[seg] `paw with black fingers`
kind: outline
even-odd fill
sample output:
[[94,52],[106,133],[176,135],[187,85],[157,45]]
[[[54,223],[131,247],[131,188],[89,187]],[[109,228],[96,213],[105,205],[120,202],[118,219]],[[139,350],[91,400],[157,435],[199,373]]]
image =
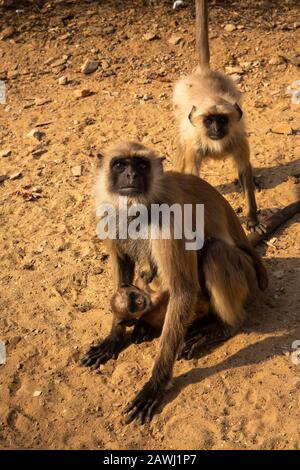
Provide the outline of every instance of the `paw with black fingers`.
[[111,359],[116,359],[123,346],[122,342],[118,341],[116,338],[108,336],[107,338],[103,340],[100,344],[96,346],[92,346],[83,357],[81,361],[81,365],[85,367],[91,367],[92,370],[97,369],[100,365],[105,363]]
[[132,343],[138,344],[143,342],[150,341],[155,337],[155,329],[144,321],[143,319],[139,320],[136,325],[135,325],[131,335],[131,339]]
[[123,412],[125,416],[124,420],[124,424],[128,424],[135,420],[140,424],[144,424],[150,422],[155,412],[159,406],[163,398],[167,386],[159,385],[150,379],[143,387],[133,400],[129,403]]
[[[253,176],[253,184],[255,189],[259,192],[262,190],[262,186],[260,178],[256,176]],[[233,182],[233,184],[241,189],[242,189],[242,185],[240,180],[237,177]]]
[[255,217],[251,217],[247,219],[246,226],[248,231],[252,233],[255,232],[256,232],[261,235],[267,232],[267,229],[265,225],[259,222],[257,218]]
[[189,360],[195,358],[199,359],[202,356],[207,353],[210,348],[215,346],[227,340],[233,336],[237,331],[239,327],[233,327],[216,322],[203,328],[201,334],[199,332],[192,336],[187,338],[186,339],[183,344],[178,355],[178,359],[185,359]]
[[187,338],[184,342],[178,354],[178,360],[183,359],[189,360],[197,356],[204,349],[206,342],[207,344],[207,339],[203,333],[199,333]]
[[253,183],[255,188],[259,193],[262,189],[261,179],[259,177],[255,176],[253,176]]

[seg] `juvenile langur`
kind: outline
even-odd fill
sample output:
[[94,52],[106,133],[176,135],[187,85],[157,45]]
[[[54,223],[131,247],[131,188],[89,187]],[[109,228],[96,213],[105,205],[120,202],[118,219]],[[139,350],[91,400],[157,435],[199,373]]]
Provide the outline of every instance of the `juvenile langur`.
[[140,276],[136,281],[134,285],[120,287],[113,295],[111,301],[111,308],[117,322],[127,327],[134,326],[131,338],[133,343],[138,343],[152,339],[155,334],[160,332],[164,322],[169,296],[168,292],[164,290],[153,291],[150,287]]
[[[139,276],[133,285],[120,287],[113,295],[111,299],[111,307],[116,322],[127,327],[134,326],[131,336],[132,343],[140,343],[144,341],[148,341],[161,332],[165,318],[169,297],[168,291],[164,290],[152,290],[145,279]],[[202,291],[197,300],[195,311],[196,317],[195,326],[193,323],[193,330],[205,324],[211,321],[208,298],[207,299]]]
[[208,158],[222,159],[232,155],[236,167],[241,185],[246,198],[247,206],[247,228],[251,231],[264,229],[258,225],[257,210],[248,142],[242,117],[243,113],[240,107],[241,96],[231,78],[219,72],[210,69],[209,61],[210,57],[208,35],[208,15],[207,0],[196,0],[196,42],[199,53],[199,64],[195,72],[187,77],[180,80],[176,83],[173,97],[175,116],[178,126],[178,152],[174,163],[176,170],[199,176],[202,161]]
[[[196,176],[169,171],[164,172],[161,159],[150,149],[139,143],[124,142],[109,149],[105,152],[97,183],[97,204],[104,203],[112,204],[118,214],[120,198],[126,194],[128,206],[141,202],[149,209],[152,204],[166,204],[170,207],[176,203],[180,205],[189,204],[196,219],[196,204],[204,204],[204,236],[207,248],[202,269],[206,285],[210,295],[210,302],[216,314],[226,326],[234,330],[243,322],[245,316],[244,303],[249,293],[258,287],[263,290],[267,285],[267,274],[258,255],[255,255],[255,264],[247,252],[251,252],[252,248],[234,211],[222,195],[210,185]],[[117,238],[105,240],[112,264],[116,289],[133,283],[135,266],[149,263],[156,267],[161,289],[168,291],[169,299],[161,335],[159,349],[150,378],[125,410],[127,423],[135,419],[142,423],[150,420],[171,382],[174,362],[184,339],[188,327],[194,319],[197,300],[201,294],[201,282],[199,282],[199,271],[202,261],[202,251],[186,250],[186,238],[176,239],[171,229],[171,236],[168,240],[162,236],[145,239]],[[111,331],[107,338],[97,346],[91,348],[83,358],[82,365],[92,366],[100,363],[117,356],[123,346],[126,326],[121,324],[113,317]],[[191,347],[197,347],[197,341],[192,343]],[[153,222],[151,218],[149,222],[151,229]],[[201,295],[206,298],[204,290]]]

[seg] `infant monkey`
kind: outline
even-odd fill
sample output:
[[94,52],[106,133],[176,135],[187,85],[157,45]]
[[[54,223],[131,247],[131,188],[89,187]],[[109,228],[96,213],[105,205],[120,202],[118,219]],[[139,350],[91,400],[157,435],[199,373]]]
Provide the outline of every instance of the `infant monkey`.
[[136,343],[152,339],[155,334],[159,333],[163,325],[165,317],[169,296],[168,291],[164,290],[153,291],[141,276],[136,280],[135,285],[121,286],[112,297],[111,302],[111,306],[116,322],[125,326],[134,326],[132,337],[132,341]]
[[[161,290],[155,291],[150,288],[147,280],[143,277],[138,277],[135,282],[135,285],[122,286],[114,293],[111,299],[111,307],[116,322],[126,327],[134,326],[131,338],[132,342],[137,343],[150,340],[154,337],[160,334],[164,323],[170,293],[166,290]],[[191,324],[190,331],[192,332],[195,326],[200,327],[213,322],[208,299],[200,295],[197,299],[195,311],[195,322]]]

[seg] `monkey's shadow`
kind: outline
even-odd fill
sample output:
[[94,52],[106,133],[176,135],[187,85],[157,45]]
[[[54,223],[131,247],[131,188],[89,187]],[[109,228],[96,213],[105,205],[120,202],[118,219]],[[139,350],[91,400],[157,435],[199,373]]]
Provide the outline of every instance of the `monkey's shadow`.
[[231,356],[211,367],[199,367],[191,369],[190,371],[179,376],[174,379],[172,388],[166,397],[163,403],[157,413],[160,413],[164,406],[176,399],[183,389],[189,385],[194,384],[199,384],[204,380],[220,372],[245,366],[262,363],[272,356],[280,356],[284,354],[282,347],[288,349],[297,336],[298,339],[300,332],[300,326],[299,329],[294,329],[288,334],[282,335],[279,337],[274,335],[241,349]]
[[[255,333],[272,335],[254,343],[242,348],[229,357],[213,366],[192,368],[187,372],[173,379],[173,385],[155,414],[159,414],[166,404],[176,399],[183,389],[189,385],[199,383],[208,378],[223,371],[266,362],[270,357],[283,356],[285,351],[289,350],[293,341],[300,338],[300,320],[297,310],[300,300],[300,292],[297,288],[297,283],[300,267],[300,258],[274,258],[265,261],[269,276],[270,286],[267,291],[255,298],[247,307],[247,320],[240,333],[248,334]],[[199,356],[193,359],[200,359],[208,355],[218,348],[225,346],[224,342],[201,352]],[[294,308],[289,307],[292,298]],[[278,280],[278,275],[283,273],[283,277]],[[234,341],[234,337],[227,341]]]
[[[271,167],[253,168],[253,172],[256,179],[261,190],[274,188],[287,180],[289,176],[297,176],[299,179],[300,173],[300,159],[295,160],[285,164]],[[220,193],[224,195],[233,193],[241,190],[240,185],[235,181],[231,183],[221,184],[215,187]],[[300,186],[298,190],[298,194],[300,197]]]

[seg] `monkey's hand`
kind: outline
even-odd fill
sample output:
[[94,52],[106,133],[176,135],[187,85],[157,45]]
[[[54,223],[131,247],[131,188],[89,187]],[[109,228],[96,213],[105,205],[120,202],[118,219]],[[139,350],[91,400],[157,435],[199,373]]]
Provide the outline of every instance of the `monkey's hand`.
[[202,350],[204,349],[207,342],[207,338],[206,340],[204,333],[198,333],[191,337],[186,339],[185,340],[178,354],[177,358],[178,360],[185,359],[189,360],[194,358],[204,354]]
[[84,356],[81,361],[81,365],[85,367],[91,367],[93,370],[97,368],[102,364],[106,362],[111,359],[117,359],[118,355],[123,348],[124,345],[122,341],[118,341],[118,339],[114,336],[110,335],[102,341],[99,345],[90,347],[90,348]]
[[153,327],[148,324],[142,319],[140,319],[134,327],[133,332],[132,330],[131,340],[133,343],[138,344],[147,341],[151,341],[155,336],[155,331]]
[[189,360],[194,358],[198,359],[207,353],[209,348],[213,347],[218,344],[224,342],[230,338],[235,335],[238,330],[238,326],[233,327],[223,324],[219,322],[214,323],[202,328],[201,331],[192,333],[191,335],[186,338],[184,343],[178,355],[178,359],[185,359]]
[[136,419],[140,424],[149,423],[158,407],[164,395],[164,393],[167,387],[166,384],[157,384],[151,378],[142,388],[136,396],[127,406],[123,412],[125,416],[124,421],[125,424],[129,424],[131,422]]

